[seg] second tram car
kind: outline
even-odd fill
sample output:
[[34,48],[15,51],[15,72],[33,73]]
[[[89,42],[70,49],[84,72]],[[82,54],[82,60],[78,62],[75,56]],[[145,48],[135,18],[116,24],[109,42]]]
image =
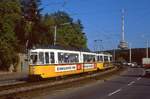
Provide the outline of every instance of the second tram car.
[[96,61],[96,54],[91,52],[81,52],[81,61],[83,64],[83,72],[96,71],[97,70]]

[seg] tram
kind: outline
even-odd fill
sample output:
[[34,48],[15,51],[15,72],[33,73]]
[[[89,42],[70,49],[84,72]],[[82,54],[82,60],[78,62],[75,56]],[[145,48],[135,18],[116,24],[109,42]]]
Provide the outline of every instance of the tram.
[[90,72],[94,71],[107,69],[112,67],[111,63],[112,59],[112,55],[108,54],[98,54],[93,52],[77,51],[68,50],[60,49],[39,48],[38,48],[37,49],[33,49],[29,50],[29,76],[32,77],[49,78],[63,76],[67,75],[78,74],[86,72]]

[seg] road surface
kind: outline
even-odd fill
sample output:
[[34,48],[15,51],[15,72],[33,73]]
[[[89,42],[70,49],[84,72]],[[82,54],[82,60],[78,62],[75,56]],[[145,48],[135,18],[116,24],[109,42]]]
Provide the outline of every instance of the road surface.
[[144,70],[141,68],[129,68],[127,71],[120,75],[110,80],[104,81],[106,82],[98,81],[94,82],[94,83],[76,88],[70,88],[62,90],[58,90],[52,94],[53,93],[50,93],[46,95],[38,97],[38,98],[36,96],[36,99],[56,99],[150,99],[150,77],[147,76],[146,78],[144,75]]

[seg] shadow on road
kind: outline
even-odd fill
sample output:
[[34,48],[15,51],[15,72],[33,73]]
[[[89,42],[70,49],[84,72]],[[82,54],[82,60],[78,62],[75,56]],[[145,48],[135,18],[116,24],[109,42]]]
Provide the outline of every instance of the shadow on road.
[[143,75],[119,75],[122,77],[143,77]]
[[119,75],[122,77],[137,77],[146,78],[150,78],[150,74],[145,74],[147,75]]
[[144,77],[142,78],[150,78],[150,74],[146,74],[142,76]]

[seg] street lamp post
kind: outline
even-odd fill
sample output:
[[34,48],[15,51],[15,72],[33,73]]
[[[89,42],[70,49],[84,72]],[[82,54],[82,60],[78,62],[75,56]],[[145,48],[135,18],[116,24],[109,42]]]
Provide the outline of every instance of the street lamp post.
[[[56,45],[57,39],[57,25],[55,25],[54,28],[54,47]],[[66,23],[60,24],[61,26],[70,24],[70,22],[68,22]]]
[[57,26],[54,26],[54,47],[56,45],[56,41],[57,31]]

